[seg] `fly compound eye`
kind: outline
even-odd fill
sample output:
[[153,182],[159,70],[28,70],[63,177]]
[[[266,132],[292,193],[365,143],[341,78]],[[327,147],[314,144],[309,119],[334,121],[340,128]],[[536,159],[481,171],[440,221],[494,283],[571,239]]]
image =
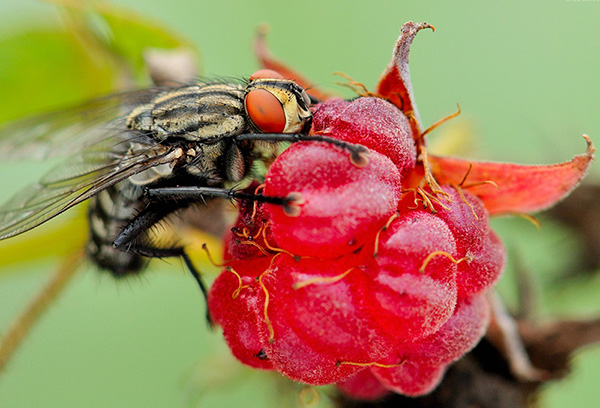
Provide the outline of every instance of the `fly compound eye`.
[[276,71],[268,69],[262,69],[257,71],[249,77],[250,81],[257,79],[282,79],[284,78],[281,74]]
[[282,133],[286,126],[286,117],[283,106],[277,97],[269,91],[264,89],[259,88],[251,90],[246,96],[245,101],[245,107],[249,117],[257,128],[266,133]]

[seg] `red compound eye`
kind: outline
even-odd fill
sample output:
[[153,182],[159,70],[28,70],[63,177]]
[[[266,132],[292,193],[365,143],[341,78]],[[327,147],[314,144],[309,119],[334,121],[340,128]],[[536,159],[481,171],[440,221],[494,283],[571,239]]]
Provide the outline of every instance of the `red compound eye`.
[[270,92],[264,89],[254,89],[247,94],[245,101],[246,110],[253,123],[262,131],[266,133],[281,133],[285,129],[286,119],[283,107],[280,101]]
[[262,69],[255,72],[255,73],[250,76],[250,81],[257,79],[283,79],[282,75],[276,71],[268,69]]

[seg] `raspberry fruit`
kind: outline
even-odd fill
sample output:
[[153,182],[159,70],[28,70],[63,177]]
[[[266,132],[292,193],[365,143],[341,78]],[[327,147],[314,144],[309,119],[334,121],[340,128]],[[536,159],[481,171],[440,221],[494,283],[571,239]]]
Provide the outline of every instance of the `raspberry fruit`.
[[[430,392],[439,382],[448,366],[476,345],[486,330],[490,313],[486,293],[498,279],[505,264],[505,248],[490,227],[487,212],[531,211],[546,208],[565,195],[582,177],[590,163],[594,149],[589,140],[587,153],[559,166],[522,166],[493,163],[476,163],[428,155],[422,129],[412,95],[408,65],[409,48],[418,30],[432,27],[425,23],[404,25],[392,57],[377,86],[377,97],[360,97],[352,101],[328,99],[314,107],[311,135],[333,139],[337,142],[296,142],[273,162],[266,175],[264,195],[286,200],[287,205],[242,204],[236,226],[225,242],[230,261],[209,292],[209,309],[216,323],[222,326],[226,340],[237,359],[253,367],[275,370],[296,381],[317,385],[335,383],[343,393],[358,399],[378,399],[391,392],[414,396]],[[368,162],[362,167],[355,165],[339,141],[369,148]],[[267,65],[281,67],[286,74],[302,81],[302,76],[273,61],[263,48],[258,53]],[[535,174],[534,193],[524,191],[530,172]]]
[[362,366],[344,363],[377,360],[387,355],[390,345],[385,337],[381,336],[376,327],[362,306],[363,298],[367,296],[364,273],[356,265],[361,263],[359,255],[347,256],[334,260],[295,259],[282,253],[274,262],[263,280],[265,289],[269,294],[269,301],[266,311],[268,330],[263,331],[266,352],[276,369],[292,379],[313,384],[327,384],[339,381],[363,369]]
[[[236,357],[252,367],[275,370],[294,380],[316,385],[339,383],[342,391],[357,398],[378,398],[389,391],[418,396],[434,388],[450,363],[472,348],[484,333],[489,314],[484,292],[498,278],[504,262],[504,250],[489,227],[487,214],[479,199],[453,187],[445,186],[442,191],[449,196],[437,198],[424,190],[414,196],[424,201],[428,194],[437,207],[425,210],[414,207],[416,200],[402,199],[403,179],[396,163],[378,151],[370,151],[367,166],[357,167],[343,148],[324,142],[295,143],[273,162],[267,174],[264,191],[267,196],[288,197],[291,201],[285,206],[266,204],[242,205],[233,233],[237,238],[229,239],[228,253],[233,259],[210,291],[210,307],[216,322],[223,327],[225,338]],[[351,134],[351,117],[343,120],[328,124],[330,134]],[[332,102],[321,114],[336,117],[336,108],[344,115],[350,103]],[[366,102],[354,101],[355,106],[380,105],[369,98]],[[355,119],[363,131],[365,118],[359,115]],[[373,140],[386,140],[386,133],[372,136]],[[335,123],[341,124],[343,131],[338,132]]]
[[[327,126],[327,132],[347,142],[363,141],[372,145],[367,165],[359,167],[352,163],[347,150],[327,142],[303,142],[294,144],[273,162],[265,178],[264,195],[290,199],[287,206],[260,203],[242,204],[237,222],[228,241],[228,255],[233,259],[210,291],[209,304],[216,323],[222,325],[225,338],[237,359],[253,367],[275,370],[294,380],[317,385],[338,383],[344,392],[357,398],[377,398],[390,391],[411,395],[427,393],[440,381],[447,366],[471,348],[483,335],[488,319],[487,303],[482,293],[498,278],[504,262],[504,249],[490,229],[486,211],[479,199],[457,188],[445,186],[442,191],[449,196],[438,198],[424,190],[403,196],[403,183],[409,183],[412,177],[403,178],[413,165],[414,146],[406,131],[395,151],[388,137],[400,131],[379,126],[402,113],[382,114],[387,110],[396,110],[389,103],[371,98],[360,98],[352,102],[334,101],[321,105],[319,126]],[[435,203],[437,209],[417,209],[411,197]],[[366,123],[369,106],[378,113],[372,123]],[[406,119],[394,125],[405,127]],[[409,153],[399,154],[405,148],[413,149]]]
[[338,386],[343,393],[357,399],[371,400],[380,398],[391,391],[411,396],[416,396],[425,394],[432,390],[440,381],[448,365],[459,358],[477,344],[485,332],[489,319],[489,306],[485,296],[476,295],[470,299],[460,301],[452,317],[435,333],[419,341],[401,343],[395,348],[395,353],[400,359],[400,364],[385,366],[375,366],[358,373],[354,376],[339,383]]
[[[268,227],[269,216],[264,203],[247,200],[242,200],[238,207],[239,214],[236,223],[226,235],[224,240],[225,244],[225,259],[248,259],[265,255],[260,249],[268,246],[267,242],[273,242],[271,231]],[[253,183],[242,192],[252,194],[256,193],[259,189],[258,183]]]

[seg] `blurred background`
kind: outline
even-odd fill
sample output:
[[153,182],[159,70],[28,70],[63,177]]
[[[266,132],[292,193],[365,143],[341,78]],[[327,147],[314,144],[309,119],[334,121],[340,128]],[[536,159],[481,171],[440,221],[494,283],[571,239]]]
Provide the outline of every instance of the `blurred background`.
[[[488,2],[470,0],[421,2],[416,0],[367,2],[360,0],[329,1],[233,0],[120,0],[93,3],[103,16],[88,13],[93,9],[76,0],[37,2],[29,0],[1,0],[0,5],[0,122],[75,104],[122,87],[125,65],[138,85],[148,81],[139,56],[144,46],[166,47],[185,46],[199,52],[203,76],[246,77],[257,68],[251,45],[257,26],[266,22],[270,28],[268,41],[274,53],[321,86],[352,98],[331,73],[341,70],[372,90],[389,59],[402,23],[410,20],[431,22],[437,30],[419,33],[411,51],[411,77],[421,118],[426,127],[455,110],[458,101],[463,114],[431,134],[432,147],[442,152],[471,158],[532,164],[563,162],[586,150],[581,134],[586,133],[600,146],[600,79],[600,1],[543,0]],[[204,320],[204,303],[197,288],[180,263],[155,261],[143,276],[118,283],[89,267],[83,269],[35,328],[0,377],[0,407],[130,407],[134,406],[247,407],[284,406],[330,406],[324,390],[313,391],[288,383],[271,374],[246,370],[230,358],[219,332],[210,332]],[[517,307],[515,269],[529,273],[534,291],[534,313],[543,319],[555,316],[591,316],[600,315],[600,282],[594,263],[582,267],[587,237],[549,216],[540,216],[543,226],[539,230],[521,218],[493,220],[509,251],[509,263],[499,288],[509,307]],[[83,209],[75,209],[33,233],[0,243],[0,329],[4,331],[59,264],[62,253],[70,251],[84,239]],[[592,347],[575,355],[572,375],[562,382],[546,385],[539,398],[541,407],[600,406],[597,383],[600,372],[600,347]],[[35,162],[0,163],[0,198],[5,201],[22,186],[34,182],[46,167]],[[600,166],[594,164],[586,180],[592,184],[600,181]],[[202,267],[211,280],[219,270],[203,262]],[[95,39],[87,43],[83,20]],[[75,7],[68,12],[56,3]]]

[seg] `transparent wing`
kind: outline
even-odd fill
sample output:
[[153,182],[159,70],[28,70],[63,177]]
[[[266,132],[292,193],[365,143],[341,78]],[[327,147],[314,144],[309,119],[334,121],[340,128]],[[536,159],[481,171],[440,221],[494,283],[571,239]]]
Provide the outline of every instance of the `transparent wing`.
[[0,160],[19,159],[23,158],[34,159],[44,159],[50,157],[72,154],[81,151],[114,135],[116,127],[122,129],[126,119],[125,115],[135,107],[147,103],[168,88],[151,88],[142,90],[119,93],[96,99],[76,107],[24,119],[9,123],[0,127]]
[[[164,151],[158,154],[150,146],[146,152],[140,152],[124,157],[123,154],[112,152],[100,146],[96,149],[87,150],[71,161],[54,169],[48,173],[36,184],[24,189],[0,207],[0,239],[5,239],[27,231],[43,223],[111,186],[138,173],[158,165],[171,162],[174,157],[174,151]],[[113,143],[111,139],[106,139],[106,144]]]

